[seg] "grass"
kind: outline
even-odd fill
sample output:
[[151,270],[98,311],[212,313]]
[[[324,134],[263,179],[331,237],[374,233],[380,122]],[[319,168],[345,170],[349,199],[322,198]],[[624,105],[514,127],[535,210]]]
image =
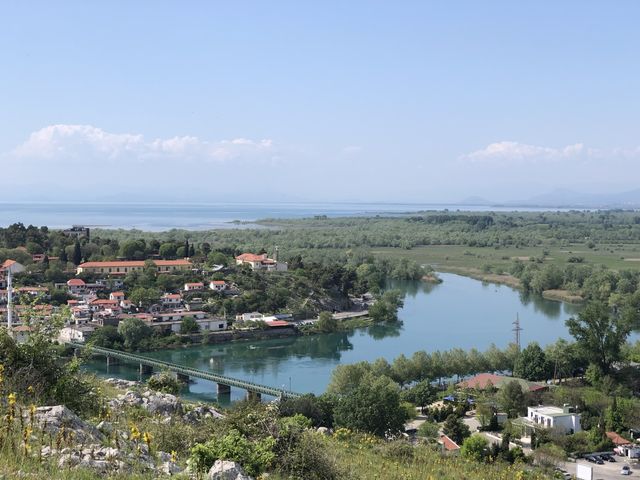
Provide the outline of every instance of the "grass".
[[456,273],[465,273],[482,272],[484,267],[488,265],[492,267],[493,272],[507,271],[515,259],[526,261],[532,257],[540,258],[544,256],[544,262],[562,265],[567,263],[570,257],[584,257],[584,264],[601,265],[614,270],[633,269],[640,269],[640,261],[633,259],[640,259],[640,245],[628,244],[598,244],[595,249],[590,249],[584,244],[572,244],[568,246],[525,247],[521,248],[511,247],[505,248],[473,247],[453,245],[444,245],[417,247],[409,250],[398,248],[375,248],[370,251],[377,256],[396,258],[407,258],[422,264],[428,264],[433,266],[435,270]]
[[532,471],[525,465],[489,464],[479,463],[454,456],[444,456],[434,449],[439,448],[432,446],[416,446],[412,459],[398,456],[383,445],[364,439],[351,439],[344,441],[333,438],[325,438],[324,443],[328,454],[334,459],[344,478],[359,480],[441,480],[479,479],[490,480],[542,479],[548,477],[541,473]]

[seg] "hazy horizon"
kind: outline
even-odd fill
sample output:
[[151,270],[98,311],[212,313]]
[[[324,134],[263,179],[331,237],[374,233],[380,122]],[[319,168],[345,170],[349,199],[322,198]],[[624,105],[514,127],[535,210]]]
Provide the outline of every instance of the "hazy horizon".
[[526,202],[539,198],[601,202],[610,194],[622,203],[640,204],[640,193],[621,195],[638,189],[640,92],[638,88],[640,32],[636,25],[640,4],[624,0],[614,3],[573,1],[524,4],[505,1],[444,3],[408,1],[389,4],[359,1],[301,4],[294,2],[193,2],[188,5],[151,2],[93,4],[79,1],[5,5],[0,20],[0,120],[0,162],[3,182],[0,201],[363,202],[457,204],[473,196],[493,204]]

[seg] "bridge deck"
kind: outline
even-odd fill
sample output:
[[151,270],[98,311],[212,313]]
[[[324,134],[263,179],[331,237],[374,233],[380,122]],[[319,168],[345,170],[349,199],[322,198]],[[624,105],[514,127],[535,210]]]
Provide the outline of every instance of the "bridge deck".
[[106,348],[75,343],[68,343],[72,348],[88,349],[91,354],[105,356],[119,359],[130,362],[171,371],[177,373],[239,388],[252,392],[278,397],[298,398],[302,394],[286,390],[268,386],[206,371],[167,362],[131,353]]

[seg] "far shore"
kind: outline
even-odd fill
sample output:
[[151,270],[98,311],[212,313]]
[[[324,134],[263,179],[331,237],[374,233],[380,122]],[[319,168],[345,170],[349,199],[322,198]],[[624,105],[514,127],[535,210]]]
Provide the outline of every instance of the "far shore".
[[[459,267],[439,265],[437,270],[447,273],[457,274],[485,282],[506,285],[515,289],[522,290],[522,285],[519,279],[509,274],[487,273],[475,268],[467,267]],[[543,291],[542,295],[545,299],[570,303],[574,304],[578,304],[584,301],[583,297],[567,290],[557,289]]]

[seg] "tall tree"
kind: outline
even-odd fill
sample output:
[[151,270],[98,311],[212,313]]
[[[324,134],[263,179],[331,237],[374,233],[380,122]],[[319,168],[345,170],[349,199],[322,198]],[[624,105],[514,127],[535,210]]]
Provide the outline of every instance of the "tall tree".
[[591,301],[577,316],[565,321],[570,333],[575,338],[578,346],[590,362],[600,368],[603,373],[608,374],[613,363],[621,358],[621,349],[631,331],[629,323],[622,319],[611,314],[609,307],[598,301]]
[[81,263],[82,259],[82,255],[81,248],[79,240],[76,239],[74,247],[73,256],[73,262],[75,265],[79,265]]
[[516,360],[514,367],[514,376],[523,378],[529,380],[545,380],[550,377],[552,373],[552,369],[546,357],[545,353],[536,342],[531,342],[519,355]]
[[465,424],[459,416],[455,414],[450,414],[446,419],[443,425],[443,433],[446,435],[458,444],[461,444],[466,438],[470,436],[470,431],[469,427]]
[[526,404],[526,397],[521,385],[518,381],[512,380],[504,385],[500,390],[498,396],[498,402],[502,410],[506,412],[510,418],[515,418],[524,411]]
[[356,388],[347,395],[343,395],[339,397],[334,413],[335,424],[358,431],[371,433],[375,435],[382,436],[390,432],[394,434],[403,431],[408,412],[401,406],[398,386],[387,377],[377,377],[371,374],[366,374],[359,383]]

